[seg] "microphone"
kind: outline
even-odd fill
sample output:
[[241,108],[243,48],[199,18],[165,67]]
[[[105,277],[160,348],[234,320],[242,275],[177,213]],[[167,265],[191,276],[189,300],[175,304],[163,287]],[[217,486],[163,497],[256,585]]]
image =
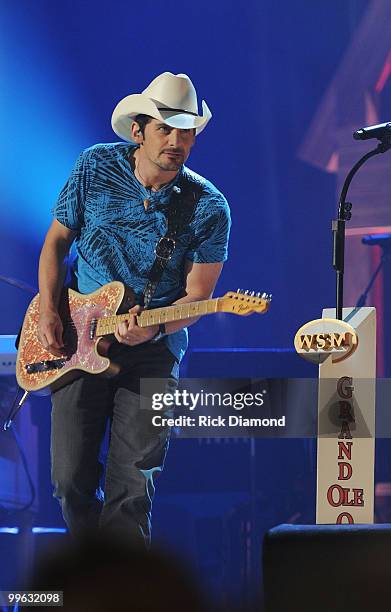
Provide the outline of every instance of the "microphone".
[[385,139],[391,140],[391,122],[384,123],[375,125],[362,128],[358,130],[353,133],[353,138],[357,140],[365,140],[375,138],[381,141]]
[[373,234],[362,237],[362,243],[369,246],[373,246],[378,245],[384,248],[391,246],[391,233],[386,233],[382,234]]

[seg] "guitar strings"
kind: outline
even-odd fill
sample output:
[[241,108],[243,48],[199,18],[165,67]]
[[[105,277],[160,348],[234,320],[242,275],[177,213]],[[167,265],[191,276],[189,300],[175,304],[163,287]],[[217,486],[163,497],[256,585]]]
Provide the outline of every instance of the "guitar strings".
[[[75,323],[74,323],[73,319],[66,319],[64,322],[64,329],[67,327],[75,329],[85,330],[93,325],[97,324],[101,321],[103,321],[107,318],[111,318],[113,316],[123,316],[121,315],[110,315],[107,317],[102,317],[93,319],[86,325],[80,326],[79,329]],[[205,300],[203,301],[207,302],[210,300]],[[151,321],[150,325],[154,324]],[[163,322],[168,322],[167,320]],[[156,315],[156,311],[154,314]],[[198,313],[194,313],[195,315]]]

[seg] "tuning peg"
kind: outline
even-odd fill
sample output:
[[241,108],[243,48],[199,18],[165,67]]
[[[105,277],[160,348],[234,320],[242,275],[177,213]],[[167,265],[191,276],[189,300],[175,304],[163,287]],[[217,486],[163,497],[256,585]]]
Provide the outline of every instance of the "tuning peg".
[[256,294],[256,297],[260,297],[261,295],[260,291],[259,293],[258,291]]
[[252,290],[250,293],[251,294],[249,295],[253,297],[255,294],[254,290],[253,292]]
[[236,292],[240,294],[242,291],[239,287]]
[[246,289],[244,292],[244,295],[248,295],[249,293],[248,289],[247,291]]

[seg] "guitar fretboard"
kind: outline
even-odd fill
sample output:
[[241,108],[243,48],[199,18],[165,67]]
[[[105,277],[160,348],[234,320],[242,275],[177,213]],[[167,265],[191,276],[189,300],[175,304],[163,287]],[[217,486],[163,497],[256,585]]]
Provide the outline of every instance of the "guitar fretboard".
[[[137,318],[137,323],[139,327],[146,327],[154,325],[187,319],[198,316],[215,313],[218,309],[219,298],[205,300],[181,304],[176,304],[169,306],[143,311]],[[124,321],[128,321],[130,318],[129,312],[121,315],[115,315],[101,318],[97,320],[95,335],[98,337],[114,333],[119,322]]]

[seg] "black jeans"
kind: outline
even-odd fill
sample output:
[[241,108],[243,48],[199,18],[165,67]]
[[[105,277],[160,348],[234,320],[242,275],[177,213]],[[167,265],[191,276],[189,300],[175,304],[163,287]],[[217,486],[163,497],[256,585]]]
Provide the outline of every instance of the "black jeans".
[[[64,518],[72,535],[79,536],[87,530],[99,528],[127,532],[125,536],[149,545],[151,529],[151,509],[154,490],[154,475],[162,470],[169,440],[169,427],[157,427],[152,424],[150,403],[140,405],[140,378],[163,378],[161,391],[173,392],[177,387],[178,367],[176,359],[162,340],[156,343],[145,343],[132,348],[115,342],[110,351],[110,357],[122,366],[121,373],[111,379],[85,373],[79,378],[52,394],[52,429],[51,448],[54,495],[60,501]],[[99,459],[101,446],[109,418],[110,432],[103,493],[100,485],[103,467]]]

